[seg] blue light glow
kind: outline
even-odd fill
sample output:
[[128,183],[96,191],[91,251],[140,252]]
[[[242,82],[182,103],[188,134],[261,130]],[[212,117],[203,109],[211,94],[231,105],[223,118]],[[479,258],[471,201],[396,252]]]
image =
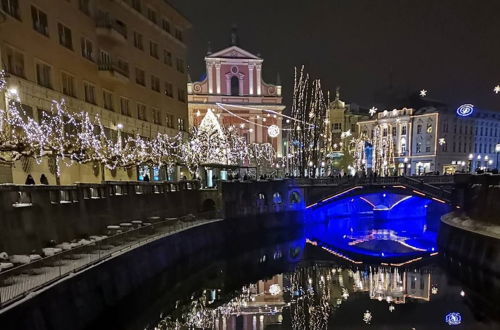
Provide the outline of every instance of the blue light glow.
[[309,222],[320,222],[325,224],[309,227],[306,231],[306,237],[317,242],[321,246],[335,251],[339,254],[349,256],[354,260],[359,260],[363,257],[374,257],[378,259],[391,260],[406,258],[414,258],[424,255],[428,255],[437,251],[437,234],[439,230],[440,216],[450,211],[448,204],[438,203],[426,197],[391,192],[387,190],[362,194],[360,190],[355,190],[353,196],[344,195],[320,204],[310,209],[307,216]]
[[474,111],[474,106],[471,104],[462,104],[464,105],[459,106],[456,111],[459,116],[464,117],[471,116]]
[[449,325],[451,326],[460,325],[461,323],[461,314],[457,312],[451,312],[453,313],[448,313],[445,318],[445,322]]

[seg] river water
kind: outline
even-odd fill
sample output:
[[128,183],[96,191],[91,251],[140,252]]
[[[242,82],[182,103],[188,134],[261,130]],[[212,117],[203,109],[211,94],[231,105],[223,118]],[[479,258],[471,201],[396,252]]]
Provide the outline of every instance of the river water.
[[[183,266],[158,279],[156,284],[149,287],[120,312],[130,309],[119,328],[136,329],[348,329],[499,329],[500,284],[498,278],[455,261],[444,258],[438,249],[436,239],[439,232],[439,215],[395,220],[382,220],[367,216],[331,219],[326,222],[312,224],[295,231],[267,233],[265,238],[238,240],[216,252],[207,250]],[[462,276],[467,268],[468,276]]]

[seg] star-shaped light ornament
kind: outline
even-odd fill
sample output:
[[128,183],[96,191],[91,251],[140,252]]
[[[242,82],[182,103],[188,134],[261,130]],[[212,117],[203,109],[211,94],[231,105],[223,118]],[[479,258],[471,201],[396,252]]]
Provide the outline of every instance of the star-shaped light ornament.
[[370,116],[376,115],[374,114],[376,113],[378,109],[375,107],[373,107],[369,109],[369,112]]
[[423,89],[420,91],[420,96],[423,97],[425,97],[427,94],[427,90]]
[[498,86],[495,86],[493,90],[495,94],[499,94],[500,92],[500,85],[496,85]]
[[440,138],[438,141],[439,145],[444,145],[446,143],[445,138]]

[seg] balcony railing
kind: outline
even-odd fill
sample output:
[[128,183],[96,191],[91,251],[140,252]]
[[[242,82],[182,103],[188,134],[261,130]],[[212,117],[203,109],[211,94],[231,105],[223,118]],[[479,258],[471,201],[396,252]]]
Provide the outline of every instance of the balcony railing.
[[113,73],[117,73],[127,78],[129,77],[129,68],[128,63],[122,62],[124,61],[108,60],[104,60],[100,59],[98,63],[98,67],[99,71],[107,71]]
[[[96,20],[96,27],[99,29],[104,29],[110,31],[105,34],[114,38],[121,42],[126,40],[128,38],[127,29],[126,25],[117,20],[112,18],[109,13],[102,13],[102,12],[97,15]],[[112,32],[116,32],[119,36],[117,36]]]

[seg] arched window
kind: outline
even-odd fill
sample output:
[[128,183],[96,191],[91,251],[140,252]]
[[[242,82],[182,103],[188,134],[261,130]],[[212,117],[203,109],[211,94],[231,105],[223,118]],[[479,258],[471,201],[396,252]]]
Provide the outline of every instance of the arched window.
[[239,88],[239,80],[237,76],[233,76],[231,79],[231,94],[232,96],[236,96],[240,95]]

